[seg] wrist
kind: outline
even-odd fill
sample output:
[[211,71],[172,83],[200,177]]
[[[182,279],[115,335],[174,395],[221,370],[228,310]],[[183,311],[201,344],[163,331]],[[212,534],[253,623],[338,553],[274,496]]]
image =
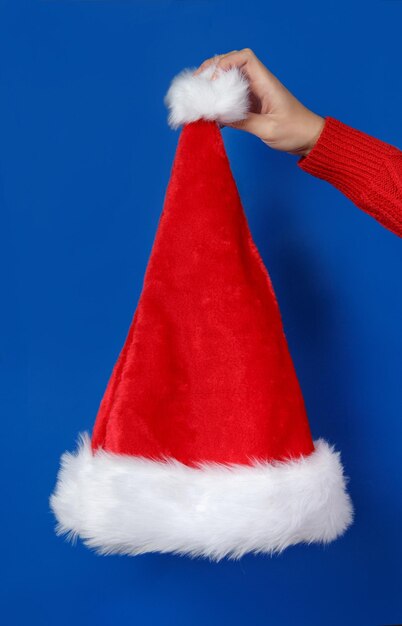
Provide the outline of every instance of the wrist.
[[307,133],[305,146],[303,148],[300,152],[301,155],[305,157],[309,154],[316,144],[321,134],[325,124],[325,119],[318,115],[309,111],[309,118],[306,122],[306,129]]

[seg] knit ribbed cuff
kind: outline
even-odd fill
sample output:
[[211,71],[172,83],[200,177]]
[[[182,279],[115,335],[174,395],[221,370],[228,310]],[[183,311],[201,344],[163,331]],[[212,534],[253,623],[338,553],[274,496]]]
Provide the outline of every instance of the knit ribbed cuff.
[[377,179],[384,165],[384,160],[398,152],[396,148],[351,127],[331,117],[327,117],[321,134],[315,146],[309,154],[299,160],[298,166],[305,171],[319,178],[326,180],[338,188],[357,204],[373,180]]
[[300,159],[298,164],[301,169],[332,184],[348,197],[361,209],[369,214],[391,231],[402,237],[402,152],[390,145],[352,128],[328,116],[321,134],[315,146],[307,156]]

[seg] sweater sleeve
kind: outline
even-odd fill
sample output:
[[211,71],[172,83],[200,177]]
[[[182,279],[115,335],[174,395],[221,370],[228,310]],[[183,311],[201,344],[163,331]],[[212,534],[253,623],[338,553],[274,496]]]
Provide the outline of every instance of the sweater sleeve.
[[321,134],[316,144],[309,154],[298,161],[299,168],[334,185],[360,208],[372,216],[385,227],[402,237],[402,152],[395,147],[354,129],[331,117],[327,117]]

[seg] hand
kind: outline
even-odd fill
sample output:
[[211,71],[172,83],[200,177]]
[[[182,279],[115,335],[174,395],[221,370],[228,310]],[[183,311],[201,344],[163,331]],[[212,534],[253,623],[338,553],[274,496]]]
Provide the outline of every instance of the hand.
[[237,67],[243,71],[249,81],[251,102],[250,113],[245,120],[228,125],[251,133],[257,136],[269,147],[296,155],[305,156],[312,150],[324,126],[324,119],[308,109],[291,94],[285,87],[261,62],[249,48],[238,51],[233,51],[226,54],[218,55],[203,62],[194,74],[199,73],[211,65],[215,64],[216,68],[211,80],[216,79],[219,71]]

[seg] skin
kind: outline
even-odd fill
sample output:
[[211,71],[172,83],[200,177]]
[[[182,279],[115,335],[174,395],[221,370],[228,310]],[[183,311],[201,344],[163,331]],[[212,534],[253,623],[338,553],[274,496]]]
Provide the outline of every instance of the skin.
[[235,50],[225,54],[215,56],[204,61],[195,72],[195,76],[211,65],[217,65],[211,80],[215,80],[221,70],[226,70],[236,66],[242,70],[247,77],[250,84],[251,102],[251,111],[245,120],[228,125],[251,133],[260,138],[269,147],[298,156],[306,156],[313,148],[324,126],[324,119],[308,109],[292,95],[280,81],[270,72],[248,47],[239,51]]

